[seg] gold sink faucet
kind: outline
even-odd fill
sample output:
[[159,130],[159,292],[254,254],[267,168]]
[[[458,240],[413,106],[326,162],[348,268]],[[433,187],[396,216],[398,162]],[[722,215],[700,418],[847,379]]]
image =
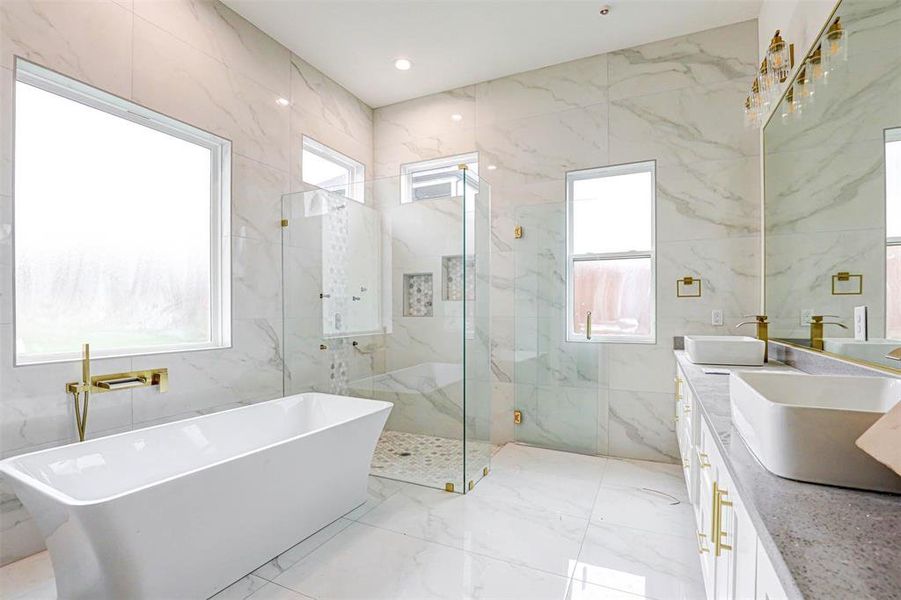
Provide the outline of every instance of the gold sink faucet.
[[767,315],[744,315],[745,318],[755,317],[753,321],[744,321],[739,323],[734,327],[738,328],[745,325],[752,324],[756,324],[756,337],[764,342],[764,362],[768,362],[768,319]]
[[826,322],[822,320],[826,317],[833,318],[841,318],[836,315],[813,315],[809,323],[810,327],[810,343],[812,348],[818,350],[824,350],[824,344],[823,337],[824,325],[836,325],[844,329],[848,329],[848,327],[839,322]]
[[82,370],[82,381],[67,383],[65,387],[67,394],[73,394],[77,430],[79,435],[79,441],[84,441],[85,437],[89,398],[91,394],[100,393],[151,386],[157,386],[161,393],[168,391],[168,370],[164,368],[92,376],[90,365],[90,345],[86,343],[83,347]]

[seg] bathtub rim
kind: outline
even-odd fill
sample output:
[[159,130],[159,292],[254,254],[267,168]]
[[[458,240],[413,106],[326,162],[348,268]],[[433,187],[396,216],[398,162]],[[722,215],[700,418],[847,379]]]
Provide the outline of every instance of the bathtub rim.
[[100,498],[87,500],[77,499],[19,469],[14,461],[37,455],[47,453],[71,446],[81,445],[85,442],[74,442],[9,457],[0,461],[0,473],[52,498],[65,505],[82,507],[102,504],[185,477],[189,475],[274,448],[349,422],[393,408],[393,402],[318,392],[303,392],[276,398],[212,413],[131,430],[87,440],[92,441],[122,437],[141,431],[157,429],[220,415],[229,412],[240,411],[257,407],[261,404],[312,394],[329,397],[346,398],[371,403],[375,406],[372,410],[275,442],[196,468],[121,492]]

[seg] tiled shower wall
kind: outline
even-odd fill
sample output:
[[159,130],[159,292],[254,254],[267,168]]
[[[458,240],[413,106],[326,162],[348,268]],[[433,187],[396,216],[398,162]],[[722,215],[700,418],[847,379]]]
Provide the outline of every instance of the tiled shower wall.
[[[492,183],[490,333],[492,380],[492,439],[499,442],[511,439],[592,453],[674,462],[677,455],[672,421],[673,335],[685,333],[732,333],[740,317],[758,310],[760,273],[758,133],[743,127],[742,105],[757,62],[757,26],[751,21],[489,81],[377,109],[374,116],[376,177],[397,176],[400,164],[475,150],[480,152],[480,174]],[[563,341],[563,278],[562,274],[564,177],[569,170],[654,159],[657,163],[657,344],[574,345]],[[701,299],[675,299],[675,279],[689,275],[703,278],[704,293]],[[724,309],[725,326],[710,326],[710,311]],[[524,411],[524,424],[514,428],[511,416],[514,406]],[[524,238],[515,241],[512,230],[517,223],[525,226]],[[464,116],[460,123],[449,119],[454,112]]]
[[[0,4],[0,302],[0,457],[74,441],[72,405],[62,390],[65,382],[79,378],[78,363],[12,369],[12,324],[11,213],[13,56],[20,56],[233,140],[233,347],[225,350],[93,362],[97,373],[168,366],[172,387],[166,395],[146,390],[114,393],[92,402],[89,435],[114,432],[281,396],[282,392],[282,338],[280,195],[299,188],[301,136],[306,134],[363,162],[372,173],[372,109],[220,3],[185,0],[93,0],[85,2],[38,2],[6,0]],[[42,542],[17,498],[0,482],[0,564],[39,550]],[[291,100],[290,107],[275,103],[279,96]]]

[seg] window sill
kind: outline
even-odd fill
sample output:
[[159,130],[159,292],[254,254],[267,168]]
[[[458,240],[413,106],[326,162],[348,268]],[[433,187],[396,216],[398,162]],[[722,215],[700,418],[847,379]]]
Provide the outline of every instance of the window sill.
[[[91,355],[91,360],[106,360],[175,354],[180,353],[231,349],[233,345],[230,341],[226,343],[187,344],[180,346],[156,350],[146,349],[122,349],[110,351],[97,351],[92,348]],[[25,367],[74,362],[80,362],[83,354],[79,351],[69,353],[16,356],[14,367]]]

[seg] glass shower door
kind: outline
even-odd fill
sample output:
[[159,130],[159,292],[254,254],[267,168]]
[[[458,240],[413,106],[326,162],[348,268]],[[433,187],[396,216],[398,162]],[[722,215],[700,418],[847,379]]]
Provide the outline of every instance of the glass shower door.
[[463,343],[464,355],[464,441],[465,453],[464,478],[470,490],[489,470],[493,447],[490,440],[491,418],[490,340],[489,331],[490,256],[489,252],[490,232],[490,186],[487,181],[468,170],[464,170],[464,212],[463,235],[464,245],[463,278],[465,282]]
[[488,352],[488,185],[458,172],[453,193],[404,198],[404,183],[399,177],[364,182],[363,202],[345,197],[342,191],[316,188],[283,196],[283,299],[285,395],[316,391],[388,401],[394,405],[374,455],[372,475],[463,493],[481,477],[490,461],[488,427],[490,390]]

